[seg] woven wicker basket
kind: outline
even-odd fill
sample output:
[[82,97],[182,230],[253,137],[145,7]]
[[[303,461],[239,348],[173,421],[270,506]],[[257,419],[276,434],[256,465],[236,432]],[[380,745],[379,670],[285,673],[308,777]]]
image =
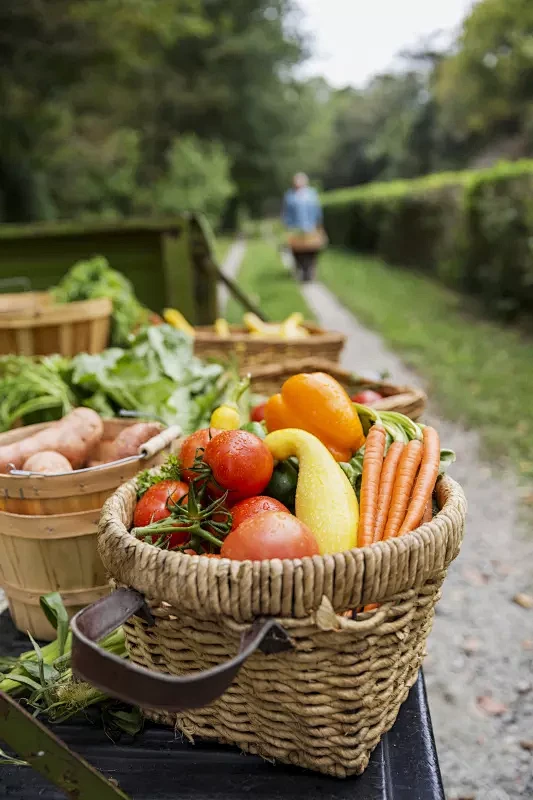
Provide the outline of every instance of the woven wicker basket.
[[307,322],[305,326],[312,335],[309,337],[297,340],[274,340],[268,337],[254,337],[243,327],[232,327],[231,337],[222,337],[216,333],[212,327],[195,327],[195,338],[194,351],[198,357],[225,360],[231,357],[237,357],[242,368],[246,369],[261,365],[267,365],[290,359],[319,358],[328,359],[333,362],[338,362],[345,343],[345,336],[339,333],[324,330]]
[[53,304],[48,293],[27,292],[0,296],[0,355],[12,354],[28,356],[47,355],[57,353],[70,358],[80,352],[99,353],[107,346],[109,334],[112,303],[106,298],[62,304]]
[[422,414],[427,404],[427,396],[422,390],[414,387],[397,385],[384,381],[369,380],[355,375],[336,364],[323,359],[306,359],[299,361],[287,361],[253,368],[249,371],[251,378],[251,385],[254,392],[268,395],[279,391],[285,380],[295,374],[314,372],[326,372],[339,381],[346,389],[350,396],[365,389],[372,389],[384,395],[383,399],[376,402],[372,407],[379,411],[397,411],[416,421]]
[[[144,706],[150,719],[175,727],[191,740],[195,737],[236,745],[246,751],[339,777],[362,773],[381,736],[392,726],[421,666],[436,604],[448,565],[458,554],[463,534],[466,506],[462,490],[452,479],[444,478],[437,483],[436,498],[440,513],[413,533],[368,547],[328,556],[279,561],[243,562],[210,559],[161,550],[128,534],[136,499],[135,482],[124,484],[105,504],[100,522],[99,548],[103,563],[120,588],[114,594],[79,613],[73,622],[73,665],[78,675],[117,697]],[[93,642],[124,621],[130,662],[109,657]],[[379,602],[379,609],[357,615],[355,620],[345,618],[341,612]]]

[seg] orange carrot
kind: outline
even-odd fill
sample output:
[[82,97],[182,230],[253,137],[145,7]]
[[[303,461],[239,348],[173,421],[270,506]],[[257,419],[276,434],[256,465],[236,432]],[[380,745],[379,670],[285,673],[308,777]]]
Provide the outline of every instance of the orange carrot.
[[376,521],[374,532],[373,543],[382,539],[390,507],[394,483],[399,461],[405,448],[404,444],[400,442],[394,442],[390,446],[384,461],[381,474]]
[[361,490],[360,497],[360,515],[358,533],[358,546],[362,547],[372,544],[375,529],[379,487],[382,469],[386,439],[385,429],[380,425],[373,425],[368,434],[365,444],[365,450],[363,462]]
[[431,499],[426,505],[424,512],[423,518],[422,519],[422,523],[424,523],[431,522],[433,514],[432,504]]
[[408,443],[403,452],[399,464],[394,484],[391,502],[383,539],[387,539],[397,536],[405,517],[416,475],[421,460],[423,447],[419,440],[413,440]]
[[436,480],[438,476],[440,461],[440,439],[437,431],[431,427],[424,427],[423,432],[423,450],[421,464],[407,512],[399,531],[398,536],[410,532],[416,528],[421,522],[426,505],[431,499]]

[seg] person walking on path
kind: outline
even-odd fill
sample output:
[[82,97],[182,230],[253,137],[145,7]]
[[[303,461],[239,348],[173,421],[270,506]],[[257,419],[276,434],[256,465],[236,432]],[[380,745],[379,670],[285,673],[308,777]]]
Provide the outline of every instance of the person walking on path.
[[303,282],[310,282],[315,275],[318,254],[325,244],[325,236],[322,226],[323,216],[318,194],[309,184],[308,177],[303,173],[299,173],[294,176],[292,189],[288,190],[284,197],[282,213],[282,220],[289,233],[288,244],[293,256],[298,275]]

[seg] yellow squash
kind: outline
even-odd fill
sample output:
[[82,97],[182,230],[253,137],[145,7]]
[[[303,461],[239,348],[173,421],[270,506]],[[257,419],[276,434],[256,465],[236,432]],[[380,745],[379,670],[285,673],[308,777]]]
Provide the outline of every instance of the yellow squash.
[[185,318],[182,313],[175,309],[164,309],[163,316],[166,322],[173,327],[191,336],[195,335],[194,329]]
[[264,441],[276,460],[283,461],[295,455],[299,462],[299,472],[297,485],[295,510],[296,516],[310,528],[316,539],[322,555],[345,551],[357,546],[357,535],[359,519],[359,508],[355,493],[345,474],[326,447],[312,434],[296,428],[289,428],[271,432]]
[[228,337],[232,334],[228,323],[224,318],[220,318],[215,321],[215,331],[218,336],[224,337]]

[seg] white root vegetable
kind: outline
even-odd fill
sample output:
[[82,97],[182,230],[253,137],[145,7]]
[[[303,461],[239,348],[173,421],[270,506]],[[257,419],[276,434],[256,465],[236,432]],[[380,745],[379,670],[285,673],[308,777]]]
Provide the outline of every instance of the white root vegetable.
[[21,469],[31,456],[46,451],[54,451],[65,457],[70,463],[73,469],[81,468],[87,461],[91,452],[102,436],[104,428],[102,420],[96,412],[87,408],[80,407],[76,409],[62,419],[33,435],[12,444],[0,447],[0,473],[9,473],[12,465],[17,469]]
[[72,466],[66,458],[58,452],[52,451],[44,451],[31,456],[24,464],[22,469],[29,472],[47,474],[58,474],[72,471]]

